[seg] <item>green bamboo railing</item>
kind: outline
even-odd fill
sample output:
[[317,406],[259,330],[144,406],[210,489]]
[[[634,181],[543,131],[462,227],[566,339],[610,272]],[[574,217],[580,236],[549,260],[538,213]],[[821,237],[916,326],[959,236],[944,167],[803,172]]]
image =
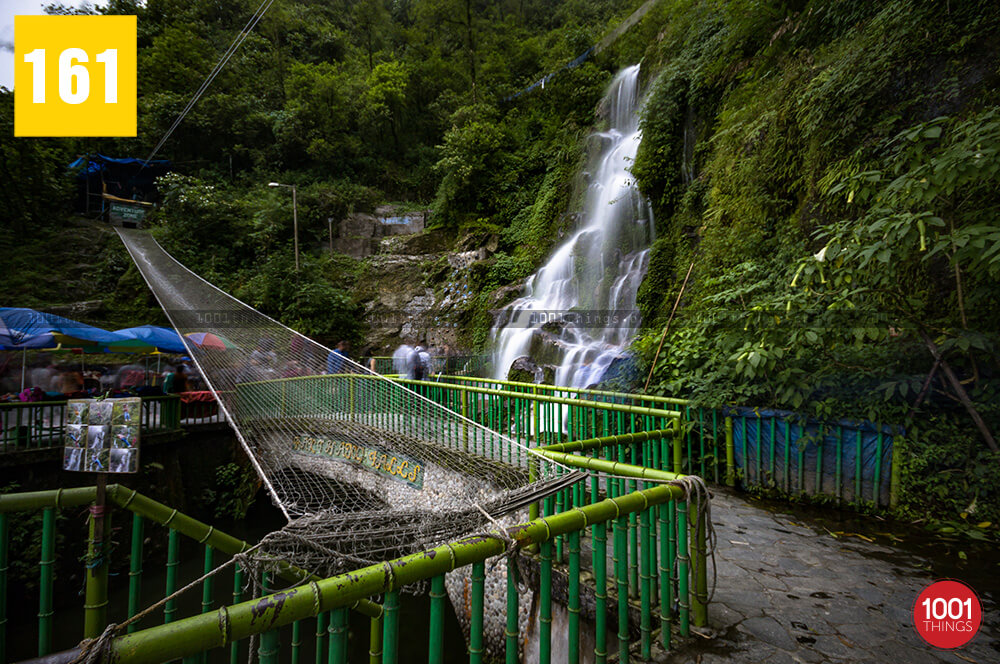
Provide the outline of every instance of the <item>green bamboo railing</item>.
[[[428,579],[440,588],[437,577],[460,567],[473,566],[473,633],[470,637],[470,661],[476,661],[481,637],[482,604],[478,599],[481,574],[485,560],[504,553],[505,543],[499,538],[474,536],[420,553],[406,556],[286,591],[117,637],[113,643],[113,659],[124,664],[152,663],[186,657],[322,614],[343,608],[363,599],[384,593],[386,598],[382,637],[383,662],[398,662],[398,619],[394,608],[396,592],[404,586]],[[683,498],[683,491],[677,486],[659,485],[545,517],[508,529],[507,534],[523,548],[537,543],[550,550],[554,538],[580,532],[596,524],[611,521],[626,522],[629,514],[642,512]],[[618,592],[620,621],[625,624],[619,635],[628,653],[628,592]],[[551,587],[546,598],[546,566],[543,557],[541,599],[544,609],[551,607]],[[541,647],[543,661],[552,653],[543,628]],[[343,662],[342,650],[338,649],[330,661]],[[442,635],[433,633],[439,627],[432,620],[432,643]],[[619,528],[619,547],[623,546],[625,529]],[[682,502],[677,508],[679,516],[687,511]],[[686,528],[680,519],[679,532]],[[687,568],[682,568],[679,575],[684,577]],[[433,651],[429,661],[435,661]]]
[[[658,485],[630,491],[624,480],[609,479],[605,490],[596,474],[588,486],[581,482],[560,497],[563,512],[554,514],[556,498],[546,499],[543,517],[509,531],[524,547],[541,543],[541,650],[544,661],[551,657],[552,568],[566,564],[556,544],[566,538],[565,552],[568,557],[571,627],[568,644],[573,662],[579,660],[580,573],[583,541],[591,543],[598,625],[607,625],[608,583],[612,583],[619,612],[619,638],[628,640],[628,610],[637,601],[641,617],[641,653],[649,651],[654,634],[651,618],[655,611],[659,616],[660,645],[670,646],[670,626],[675,616],[669,599],[687,593],[686,541],[672,542],[671,558],[657,542],[668,538],[667,527],[686,530],[683,520],[687,507],[672,508],[681,495],[677,486]],[[395,661],[398,657],[398,615],[393,592],[386,594],[386,611],[366,598],[386,590],[395,590],[406,582],[396,569],[416,570],[411,557],[387,563],[392,568],[393,586],[319,605],[316,613],[255,628],[261,635],[259,654],[263,664],[276,661],[278,646],[276,628],[292,623],[292,659],[297,661],[303,620],[315,617],[317,628],[317,661],[346,662],[346,606],[371,614],[369,649],[371,661]],[[114,485],[107,488],[108,503],[133,512],[132,553],[129,569],[129,616],[136,613],[141,580],[144,519],[165,527],[176,551],[168,549],[168,571],[177,564],[176,543],[181,535],[203,544],[204,570],[216,563],[215,552],[231,554],[246,550],[247,544],[125,487]],[[540,452],[569,465],[605,472],[610,468],[622,476],[658,482],[674,480],[678,475],[655,468],[640,468],[621,462],[643,445],[642,458],[672,463],[671,454],[651,455],[653,448],[673,445],[675,431],[669,430],[564,443]],[[240,661],[239,636],[232,621],[234,608],[256,604],[259,616],[264,604],[241,602],[239,571],[234,574],[234,607],[213,608],[209,583],[202,584],[201,615],[181,619],[171,611],[160,627],[134,628],[116,641],[121,644],[121,661],[159,661],[149,652],[159,652],[158,635],[149,646],[147,639],[162,633],[177,634],[186,652],[176,656],[194,656],[206,650],[190,630],[193,619],[230,620],[223,639],[215,645],[229,647],[230,662]],[[0,496],[0,534],[5,533],[8,513],[36,509],[49,510],[85,505],[96,497],[96,490],[91,487]],[[491,538],[479,538],[472,549],[484,555],[473,560],[473,618],[470,656],[474,662],[482,655],[482,562],[498,552]],[[428,661],[443,661],[443,572],[451,570],[431,566],[420,579],[431,579],[431,637]],[[506,619],[505,641],[508,661],[517,661],[517,591],[512,578],[508,578],[507,604],[512,612]],[[629,587],[629,566],[636,563],[636,553],[629,554],[628,537],[636,532],[638,522],[641,587],[632,594]],[[605,523],[610,521],[614,535],[616,565],[609,577],[606,566]],[[699,606],[693,597],[676,616],[682,635],[687,633],[689,618],[686,606]],[[602,633],[597,640],[597,660],[606,661],[607,645]],[[601,459],[560,451],[571,448],[589,454],[615,457]],[[310,584],[284,594],[281,601],[286,602]],[[305,574],[288,567],[292,579],[302,579]],[[182,583],[175,577],[168,581],[167,592]],[[703,539],[693,532],[695,547],[703,547]],[[329,642],[327,657],[322,661],[324,640]],[[655,584],[651,569],[661,570]],[[0,590],[7,578],[0,573]],[[455,566],[466,565],[456,556]],[[313,579],[319,586],[330,581]],[[92,637],[101,629],[89,628]],[[658,522],[659,534],[650,525]],[[696,622],[705,615],[694,613]],[[439,563],[449,555],[437,556]],[[704,586],[698,578],[695,588]],[[705,558],[696,552],[693,559]]]

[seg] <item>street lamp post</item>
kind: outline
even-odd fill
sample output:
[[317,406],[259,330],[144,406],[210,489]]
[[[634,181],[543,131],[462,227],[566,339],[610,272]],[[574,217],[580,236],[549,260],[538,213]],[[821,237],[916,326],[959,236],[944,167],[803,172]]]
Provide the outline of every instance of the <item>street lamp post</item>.
[[296,185],[289,185],[276,182],[270,182],[268,186],[272,188],[281,187],[291,188],[293,199],[293,225],[294,241],[295,263],[295,269],[297,273],[299,270],[299,247],[298,236],[297,213]]

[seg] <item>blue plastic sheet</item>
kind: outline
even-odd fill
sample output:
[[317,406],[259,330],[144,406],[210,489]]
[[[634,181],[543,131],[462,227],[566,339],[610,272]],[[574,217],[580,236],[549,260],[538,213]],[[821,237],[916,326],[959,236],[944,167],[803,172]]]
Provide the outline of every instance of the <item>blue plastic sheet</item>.
[[894,435],[903,435],[900,430],[889,426],[848,420],[821,422],[787,411],[741,408],[730,408],[724,411],[725,415],[732,417],[736,466],[745,486],[773,487],[790,494],[821,495],[852,503],[869,501],[883,506],[889,503]]

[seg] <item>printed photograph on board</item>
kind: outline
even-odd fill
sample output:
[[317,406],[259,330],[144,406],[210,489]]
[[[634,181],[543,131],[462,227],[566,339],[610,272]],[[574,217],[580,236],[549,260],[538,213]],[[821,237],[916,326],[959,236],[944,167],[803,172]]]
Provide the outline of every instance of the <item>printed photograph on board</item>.
[[138,449],[110,449],[110,472],[115,473],[134,473],[138,471]]
[[82,465],[86,450],[80,448],[66,447],[64,451],[63,469],[69,471],[79,471],[83,470]]
[[106,449],[87,449],[84,465],[84,470],[91,472],[107,472],[109,467],[109,454],[110,450]]
[[89,401],[83,400],[71,400],[67,402],[66,423],[72,425],[87,424],[88,420]]
[[92,450],[104,448],[106,437],[109,427],[105,426],[90,425],[88,428],[87,447]]
[[117,425],[112,427],[112,432],[113,436],[111,440],[111,447],[114,449],[126,449],[136,447],[139,437],[139,426],[129,426]]
[[126,425],[137,424],[139,419],[139,411],[141,407],[141,399],[136,398],[134,399],[116,399],[113,403],[111,424],[115,425]]
[[81,448],[85,447],[87,443],[88,433],[88,426],[85,424],[70,424],[66,426],[65,435],[65,447]]
[[88,422],[93,425],[110,425],[112,416],[113,402],[109,401],[95,401],[90,404]]

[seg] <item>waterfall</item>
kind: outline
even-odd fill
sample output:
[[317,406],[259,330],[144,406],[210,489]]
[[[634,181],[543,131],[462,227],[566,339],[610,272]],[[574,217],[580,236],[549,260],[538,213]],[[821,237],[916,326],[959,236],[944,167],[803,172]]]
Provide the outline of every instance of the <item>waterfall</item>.
[[602,103],[608,116],[609,128],[592,136],[599,146],[576,231],[526,283],[523,295],[505,308],[493,329],[495,377],[505,378],[515,360],[526,355],[539,364],[555,366],[555,384],[582,387],[598,383],[612,362],[620,357],[639,327],[636,294],[647,267],[649,248],[655,231],[649,206],[636,187],[629,170],[640,143],[638,83],[638,64],[616,74]]

